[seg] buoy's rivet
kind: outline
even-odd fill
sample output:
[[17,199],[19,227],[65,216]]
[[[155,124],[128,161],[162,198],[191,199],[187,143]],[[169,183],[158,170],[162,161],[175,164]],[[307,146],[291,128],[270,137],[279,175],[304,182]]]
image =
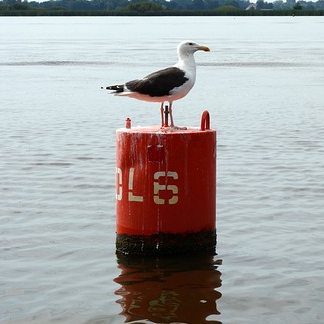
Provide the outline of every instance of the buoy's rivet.
[[125,124],[125,128],[130,129],[131,127],[131,119],[130,118],[126,118]]

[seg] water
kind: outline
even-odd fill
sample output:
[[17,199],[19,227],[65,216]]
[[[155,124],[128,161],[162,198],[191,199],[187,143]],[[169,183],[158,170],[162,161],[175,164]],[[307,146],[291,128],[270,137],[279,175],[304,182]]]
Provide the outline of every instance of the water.
[[[321,323],[323,318],[324,286],[323,276],[324,228],[324,96],[324,17],[161,17],[147,18],[111,17],[23,18],[0,18],[0,257],[0,323],[122,323],[126,321],[137,323]],[[184,39],[191,39],[211,47],[212,53],[195,53],[198,66],[196,86],[187,97],[175,103],[174,118],[179,125],[199,126],[201,110],[208,109],[212,117],[212,126],[218,129],[217,256],[158,260],[117,260],[115,253],[114,194],[114,147],[115,129],[123,126],[126,117],[131,117],[134,125],[151,125],[159,122],[159,111],[156,105],[123,98],[109,97],[99,86],[129,80],[175,62],[175,44]]]

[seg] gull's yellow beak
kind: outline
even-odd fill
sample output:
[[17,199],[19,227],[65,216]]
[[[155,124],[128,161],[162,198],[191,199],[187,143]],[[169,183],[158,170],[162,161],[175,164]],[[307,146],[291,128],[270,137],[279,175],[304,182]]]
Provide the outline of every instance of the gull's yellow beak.
[[205,46],[200,46],[199,45],[198,50],[200,50],[208,52],[210,51],[209,47]]

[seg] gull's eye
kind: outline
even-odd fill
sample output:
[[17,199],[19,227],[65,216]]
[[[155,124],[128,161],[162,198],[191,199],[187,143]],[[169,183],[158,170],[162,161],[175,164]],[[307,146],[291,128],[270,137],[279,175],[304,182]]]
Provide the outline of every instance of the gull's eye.
[[195,44],[191,42],[189,42],[188,45],[192,45],[191,46]]

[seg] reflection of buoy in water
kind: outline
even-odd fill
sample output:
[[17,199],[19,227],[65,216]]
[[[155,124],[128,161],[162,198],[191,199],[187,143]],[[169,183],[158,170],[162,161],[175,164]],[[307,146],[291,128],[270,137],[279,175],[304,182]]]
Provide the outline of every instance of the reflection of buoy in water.
[[218,319],[220,313],[218,307],[218,301],[221,297],[219,290],[221,283],[221,274],[218,269],[222,260],[215,260],[213,255],[199,255],[182,256],[157,258],[153,257],[136,257],[122,256],[118,258],[118,266],[120,270],[120,274],[113,280],[121,286],[114,293],[120,297],[117,302],[122,308],[122,314],[126,317],[125,322],[140,323],[188,323],[221,323]]
[[211,129],[209,123],[209,114],[206,110],[203,114],[200,128],[189,128],[183,129],[164,127],[144,127],[132,128],[130,119],[126,120],[126,128],[117,130],[117,160],[116,179],[117,217],[116,221],[117,229],[117,252],[124,254],[173,254],[197,251],[215,250],[216,240],[215,208],[216,200],[216,131]]

